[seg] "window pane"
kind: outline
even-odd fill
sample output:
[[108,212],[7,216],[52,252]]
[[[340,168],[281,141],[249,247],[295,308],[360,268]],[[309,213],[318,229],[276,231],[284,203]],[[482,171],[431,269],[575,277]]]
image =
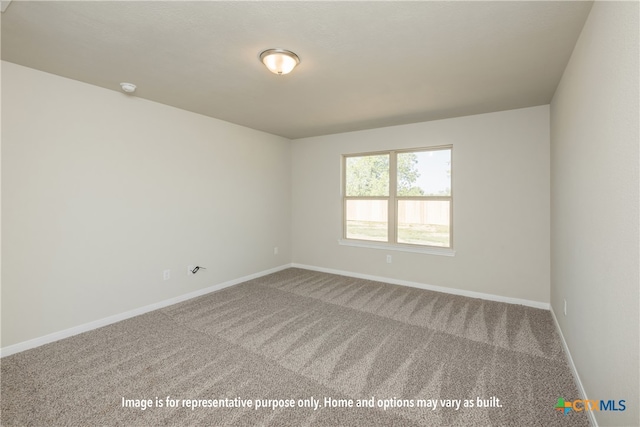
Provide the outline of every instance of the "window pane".
[[365,197],[371,196],[373,197],[389,195],[389,154],[382,155],[372,155],[346,158],[346,196]]
[[404,243],[433,246],[450,247],[450,201],[401,200],[398,200],[398,243]]
[[346,238],[355,239],[379,241],[388,241],[388,202],[385,200],[346,200]]
[[398,196],[451,196],[451,150],[449,149],[402,153],[398,153],[397,158],[397,178]]

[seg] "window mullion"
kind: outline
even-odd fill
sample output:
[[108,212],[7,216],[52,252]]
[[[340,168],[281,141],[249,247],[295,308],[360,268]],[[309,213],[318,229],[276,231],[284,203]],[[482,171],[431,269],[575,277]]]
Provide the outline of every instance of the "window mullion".
[[393,243],[397,243],[397,226],[396,222],[397,214],[397,203],[396,199],[397,187],[397,154],[394,150],[389,153],[389,186],[388,219],[388,234],[389,242]]

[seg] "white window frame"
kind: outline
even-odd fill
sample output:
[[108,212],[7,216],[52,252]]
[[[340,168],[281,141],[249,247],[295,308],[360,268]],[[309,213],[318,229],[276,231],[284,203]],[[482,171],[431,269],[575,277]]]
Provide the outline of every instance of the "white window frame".
[[[345,154],[341,155],[341,184],[342,206],[342,236],[338,241],[340,245],[377,249],[430,254],[448,256],[454,256],[453,211],[453,145],[439,146],[357,153]],[[397,154],[405,153],[447,150],[451,151],[451,191],[449,196],[397,196]],[[449,247],[422,245],[397,242],[397,226],[398,200],[444,200],[449,202]],[[346,165],[347,159],[353,157],[373,156],[376,155],[389,155],[389,196],[346,196]],[[347,200],[383,200],[388,202],[388,242],[347,238]]]

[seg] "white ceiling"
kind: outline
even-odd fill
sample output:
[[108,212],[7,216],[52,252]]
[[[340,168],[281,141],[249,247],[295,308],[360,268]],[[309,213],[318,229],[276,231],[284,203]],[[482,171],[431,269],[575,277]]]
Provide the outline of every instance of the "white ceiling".
[[[297,138],[549,104],[593,3],[577,1],[419,2],[392,1],[388,2],[268,1],[250,2],[124,1],[13,1],[2,15],[2,59],[117,91],[121,81],[138,84],[137,96],[293,139]],[[262,49],[282,47],[297,52],[303,62],[288,76],[277,76],[267,71],[257,58]]]

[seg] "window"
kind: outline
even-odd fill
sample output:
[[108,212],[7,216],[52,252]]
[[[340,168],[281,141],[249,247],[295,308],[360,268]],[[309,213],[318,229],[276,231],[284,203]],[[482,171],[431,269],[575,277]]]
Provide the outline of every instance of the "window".
[[398,246],[419,248],[421,247],[452,248],[452,219],[451,162],[452,146],[370,153],[343,156],[343,207],[344,211],[343,238],[347,241],[381,243],[392,244]]

